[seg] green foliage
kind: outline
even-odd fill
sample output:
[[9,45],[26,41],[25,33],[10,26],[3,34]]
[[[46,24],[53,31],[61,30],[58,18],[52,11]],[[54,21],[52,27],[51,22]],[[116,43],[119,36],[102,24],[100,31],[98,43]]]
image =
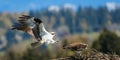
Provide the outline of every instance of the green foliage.
[[26,51],[26,54],[25,52],[22,58],[24,60],[38,60],[38,58],[37,58],[39,55],[35,53],[34,52],[33,50],[29,49]]
[[92,47],[98,50],[102,47],[101,46],[99,42],[99,40],[95,40],[92,45]]
[[112,53],[110,54],[115,53],[120,55],[120,37],[119,37],[113,32],[109,31],[105,29],[104,29],[100,35],[97,41],[96,39],[93,43],[92,47],[102,52],[107,53]]

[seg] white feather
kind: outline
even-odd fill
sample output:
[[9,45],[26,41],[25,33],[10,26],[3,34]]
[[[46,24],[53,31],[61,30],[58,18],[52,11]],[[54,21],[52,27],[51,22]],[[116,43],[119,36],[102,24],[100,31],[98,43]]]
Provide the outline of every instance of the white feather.
[[42,43],[51,44],[57,42],[52,38],[56,35],[53,35],[45,29],[44,25],[43,24],[42,22],[39,26],[40,30],[40,35],[42,38],[41,44]]

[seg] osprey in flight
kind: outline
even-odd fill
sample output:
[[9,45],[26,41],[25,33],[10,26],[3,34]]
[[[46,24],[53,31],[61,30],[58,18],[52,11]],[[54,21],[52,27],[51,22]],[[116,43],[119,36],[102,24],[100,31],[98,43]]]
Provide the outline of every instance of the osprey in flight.
[[35,37],[36,41],[37,42],[31,43],[32,48],[33,47],[34,47],[40,44],[46,43],[47,44],[55,43],[56,41],[52,38],[56,35],[55,32],[48,32],[45,28],[43,23],[40,19],[33,17],[25,15],[21,15],[23,16],[18,18],[21,20],[18,20],[18,23],[16,23],[12,26],[12,30],[17,29],[15,30],[20,30],[26,32],[32,36]]

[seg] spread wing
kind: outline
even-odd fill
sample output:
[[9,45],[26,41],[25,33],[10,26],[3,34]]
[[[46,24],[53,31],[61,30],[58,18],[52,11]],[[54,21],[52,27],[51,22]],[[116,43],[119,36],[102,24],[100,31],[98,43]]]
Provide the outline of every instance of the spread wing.
[[32,30],[36,25],[35,24],[34,17],[26,16],[27,15],[23,15],[20,17],[19,18],[18,22],[13,24],[12,26],[12,30],[17,29],[15,30],[20,30],[28,33],[33,36],[34,34],[33,35]]

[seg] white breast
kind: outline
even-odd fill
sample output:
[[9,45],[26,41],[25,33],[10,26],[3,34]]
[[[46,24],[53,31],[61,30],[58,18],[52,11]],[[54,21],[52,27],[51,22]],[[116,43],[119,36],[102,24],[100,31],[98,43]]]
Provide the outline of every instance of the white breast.
[[55,40],[53,40],[54,35],[53,35],[50,33],[45,29],[43,24],[40,24],[40,35],[42,38],[41,44],[42,43],[50,44],[55,43]]
[[54,41],[53,38],[54,36],[50,34],[46,34],[42,36],[42,40],[41,43],[51,44],[55,43],[55,39]]

